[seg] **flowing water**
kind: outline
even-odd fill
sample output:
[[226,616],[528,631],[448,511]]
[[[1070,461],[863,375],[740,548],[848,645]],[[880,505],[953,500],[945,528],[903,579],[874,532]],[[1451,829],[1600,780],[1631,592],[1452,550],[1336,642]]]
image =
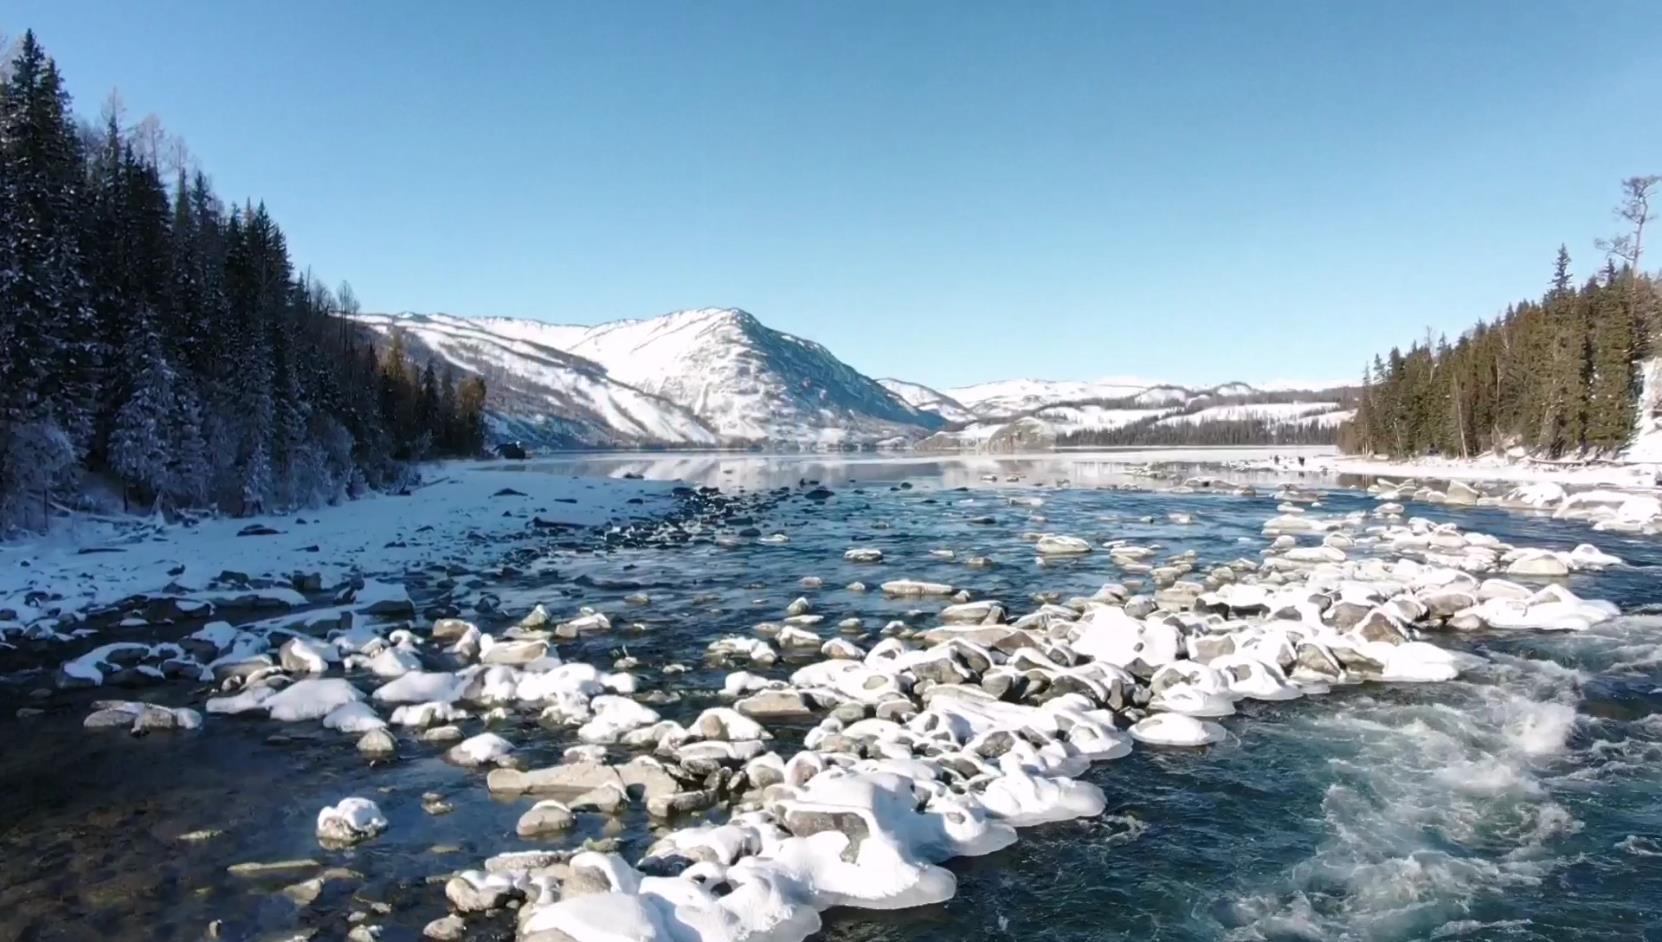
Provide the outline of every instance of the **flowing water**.
[[[959,893],[945,905],[895,913],[827,912],[825,940],[1368,939],[1662,939],[1662,618],[1633,614],[1580,633],[1484,633],[1432,638],[1485,659],[1452,684],[1356,686],[1285,704],[1242,701],[1227,742],[1204,750],[1138,749],[1087,774],[1109,797],[1102,817],[1027,829],[1009,850],[952,864]],[[440,883],[430,880],[498,852],[617,835],[632,860],[652,838],[640,808],[614,820],[585,814],[571,833],[542,844],[517,838],[513,825],[529,801],[493,801],[477,773],[445,764],[438,748],[404,741],[396,764],[371,769],[341,735],[310,725],[210,716],[201,732],[135,737],[80,729],[93,693],[54,693],[42,717],[12,719],[40,678],[14,678],[0,693],[0,939],[201,939],[211,920],[222,920],[221,938],[345,937],[347,913],[370,910],[388,940],[418,938],[423,924],[446,911]],[[800,593],[831,621],[855,615],[872,627],[900,617],[925,625],[935,605],[844,590],[846,583],[908,577],[958,584],[1024,613],[1036,593],[1085,594],[1121,577],[1103,553],[1039,567],[1020,533],[1038,530],[1196,550],[1202,565],[1258,555],[1273,497],[1106,489],[1139,481],[1118,461],[1096,457],[864,461],[747,457],[638,458],[600,456],[523,465],[525,473],[646,474],[760,494],[784,485],[792,494],[756,500],[753,526],[791,541],[722,547],[702,538],[673,548],[552,549],[552,569],[497,580],[505,611],[516,616],[540,600],[559,617],[588,604],[644,625],[561,647],[562,657],[608,663],[624,651],[640,659],[643,690],[680,689],[687,716],[714,702],[725,670],[699,666],[706,643],[776,617]],[[1516,544],[1564,548],[1590,541],[1633,565],[1570,578],[1570,589],[1638,613],[1662,602],[1662,544],[1506,510],[1409,507]],[[323,852],[312,834],[316,809],[351,793],[375,798],[392,822],[385,834],[350,851]],[[362,873],[301,907],[279,892],[295,875],[249,879],[226,874],[233,862],[308,857]],[[531,766],[553,762],[575,736],[527,721],[502,731]],[[1317,514],[1373,508],[1366,494],[1312,478],[1304,486],[1330,487]],[[179,683],[142,694],[170,704],[200,703],[204,690]],[[885,550],[881,567],[844,562],[841,551],[856,544]],[[472,923],[472,938],[511,938],[508,920]],[[421,810],[422,793],[442,793],[457,809],[436,818]],[[832,489],[829,500],[803,499],[804,479]],[[966,568],[967,555],[991,557],[993,569]],[[1009,504],[1007,497],[1043,498],[1040,509]],[[649,593],[651,604],[630,609],[624,595]],[[671,661],[693,666],[689,674],[660,675]],[[803,592],[799,579],[821,577],[825,588]],[[1265,482],[1297,475],[1293,468],[1258,475]],[[223,832],[203,840],[180,840],[200,829]],[[932,558],[931,549],[955,549],[958,560]]]

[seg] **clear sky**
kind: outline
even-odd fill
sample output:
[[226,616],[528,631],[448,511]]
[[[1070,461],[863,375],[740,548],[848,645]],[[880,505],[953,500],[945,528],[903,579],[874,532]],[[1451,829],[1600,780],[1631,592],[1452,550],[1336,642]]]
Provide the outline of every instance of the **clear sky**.
[[1568,243],[1580,275],[1598,266],[1593,239],[1610,231],[1619,178],[1662,171],[1662,20],[1654,3],[1410,2],[745,2],[102,2],[13,0],[0,10],[0,30],[36,29],[88,115],[118,85],[134,118],[153,111],[187,140],[225,198],[263,197],[287,232],[297,261],[331,282],[349,278],[367,309],[515,315],[582,324],[701,306],[742,306],[775,327],[816,339],[862,371],[946,386],[1017,376],[1078,379],[1127,374],[1185,382],[1354,377],[1371,354],[1434,329],[1454,331],[1544,287],[1558,242]]

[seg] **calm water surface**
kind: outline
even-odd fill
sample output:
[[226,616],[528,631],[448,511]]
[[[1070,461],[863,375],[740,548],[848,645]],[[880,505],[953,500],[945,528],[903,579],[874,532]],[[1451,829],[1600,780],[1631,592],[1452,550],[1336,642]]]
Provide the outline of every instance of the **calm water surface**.
[[[1438,685],[1367,685],[1290,703],[1243,702],[1227,743],[1202,751],[1139,749],[1089,773],[1110,799],[1104,817],[1027,829],[1008,851],[954,864],[959,896],[945,905],[900,913],[830,912],[823,938],[836,940],[1361,939],[1662,939],[1662,619],[1638,614],[1577,634],[1476,634],[1433,638],[1487,659],[1458,682]],[[478,774],[443,763],[438,748],[405,741],[397,764],[370,769],[341,735],[310,725],[211,716],[200,733],[135,738],[80,729],[91,694],[55,693],[37,719],[11,718],[36,682],[12,680],[0,729],[0,939],[197,939],[218,918],[225,938],[281,938],[310,926],[320,939],[345,937],[347,913],[385,903],[383,940],[412,939],[445,908],[438,877],[497,852],[617,834],[632,859],[652,840],[641,810],[615,820],[585,815],[571,834],[542,845],[516,838],[513,825],[529,801],[492,801]],[[793,496],[758,511],[753,525],[790,543],[721,548],[706,540],[674,549],[554,550],[538,573],[491,580],[514,617],[539,600],[559,617],[589,604],[643,625],[560,649],[568,660],[638,656],[643,687],[683,690],[687,716],[713,703],[725,670],[701,667],[702,648],[717,636],[746,632],[804,593],[827,618],[929,620],[916,604],[841,589],[849,581],[908,577],[949,582],[1026,612],[1034,593],[1086,594],[1119,577],[1104,553],[1041,568],[1019,534],[1038,529],[1197,551],[1204,564],[1256,556],[1268,543],[1259,531],[1276,506],[1267,486],[1255,497],[1098,489],[1148,481],[1111,456],[850,461],[739,456],[591,456],[524,464],[525,473],[640,475],[756,491],[817,480],[835,492],[821,503]],[[1631,613],[1662,602],[1662,544],[1504,510],[1409,508],[1514,542],[1565,548],[1589,540],[1635,565],[1570,579],[1577,594],[1612,599]],[[311,831],[317,809],[350,793],[375,797],[392,822],[386,834],[349,852],[322,852]],[[278,892],[294,877],[250,881],[225,874],[229,863],[299,856],[362,873],[302,908]],[[502,731],[531,765],[552,762],[576,737],[526,721]],[[1315,513],[1373,508],[1366,494],[1332,489]],[[206,691],[178,684],[141,693],[150,700],[199,705]],[[889,560],[879,568],[843,562],[849,545],[880,546]],[[939,547],[993,558],[990,571],[929,557]],[[1337,488],[1291,470],[1228,477]],[[458,810],[436,818],[421,810],[423,792],[444,793]],[[511,937],[507,921],[474,925],[476,939]],[[643,590],[652,604],[631,610],[622,597]],[[818,575],[827,588],[805,594],[796,583]],[[667,678],[657,669],[676,661],[696,668]],[[1008,504],[1010,496],[1044,498],[1040,509]],[[179,836],[203,828],[223,835],[185,843]],[[1194,514],[1191,526],[1167,522],[1175,510]]]

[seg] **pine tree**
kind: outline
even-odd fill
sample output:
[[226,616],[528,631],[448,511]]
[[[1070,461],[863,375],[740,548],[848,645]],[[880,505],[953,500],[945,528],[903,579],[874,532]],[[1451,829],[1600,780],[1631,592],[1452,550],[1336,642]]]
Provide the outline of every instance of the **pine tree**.
[[176,380],[173,391],[172,413],[174,420],[169,431],[167,477],[164,491],[177,505],[191,507],[204,505],[209,499],[213,473],[204,426],[203,408],[193,383],[182,377]]
[[31,31],[25,33],[0,96],[0,313],[0,436],[0,480],[28,480],[48,491],[72,462],[61,461],[65,440],[78,452],[90,440],[92,404],[96,394],[97,332],[86,303],[77,229],[80,213],[81,151],[70,110],[70,100],[57,69]]
[[124,346],[124,354],[135,361],[133,385],[116,413],[108,447],[109,466],[143,497],[152,497],[163,492],[170,479],[167,445],[175,378],[163,352],[149,312],[141,309],[130,328],[134,335]]

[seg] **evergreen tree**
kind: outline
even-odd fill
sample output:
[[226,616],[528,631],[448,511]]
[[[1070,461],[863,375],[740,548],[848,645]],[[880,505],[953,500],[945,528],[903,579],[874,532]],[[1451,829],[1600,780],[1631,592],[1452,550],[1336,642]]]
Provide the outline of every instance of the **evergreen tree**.
[[458,390],[453,375],[440,382],[431,363],[416,375],[404,349],[378,361],[369,333],[351,319],[358,307],[347,286],[336,299],[308,276],[296,276],[283,233],[264,206],[250,202],[228,213],[202,172],[184,173],[181,147],[152,115],[124,129],[118,100],[99,127],[78,128],[59,72],[32,32],[26,33],[9,62],[0,63],[0,530],[46,527],[54,500],[70,496],[86,474],[115,479],[128,492],[174,508],[214,506],[248,513],[297,506],[404,480],[400,457],[475,453],[482,443],[485,392],[475,377]]
[[134,361],[132,385],[116,413],[108,447],[109,466],[129,484],[138,488],[141,496],[148,498],[162,493],[170,479],[167,445],[175,376],[166,359],[148,311],[140,309],[130,329],[133,335],[124,346],[124,355]]

